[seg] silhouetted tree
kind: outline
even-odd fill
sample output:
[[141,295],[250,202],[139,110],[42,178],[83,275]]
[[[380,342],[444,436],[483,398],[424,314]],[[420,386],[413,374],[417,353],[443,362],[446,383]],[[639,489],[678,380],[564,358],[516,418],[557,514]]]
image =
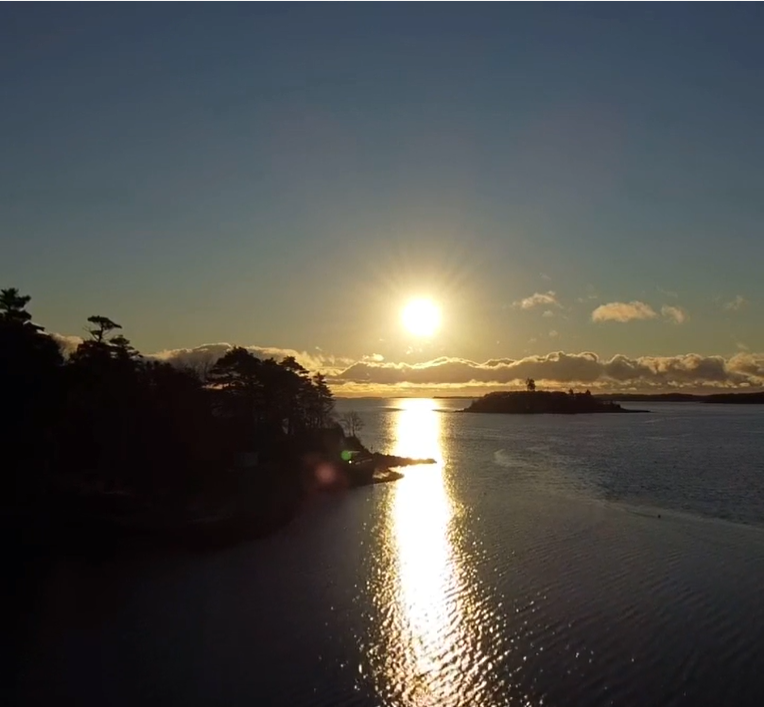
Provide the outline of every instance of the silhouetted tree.
[[339,421],[346,433],[347,437],[357,437],[358,432],[363,429],[365,423],[358,413],[354,411],[349,411],[341,415]]
[[297,362],[295,358],[290,356],[283,359],[279,365],[285,372],[280,378],[280,388],[282,392],[282,402],[287,435],[293,435],[310,427],[310,423],[307,418],[310,407],[311,385],[307,370]]
[[326,382],[326,376],[320,373],[316,373],[313,377],[313,394],[311,406],[311,410],[314,420],[314,426],[321,428],[326,427],[332,420],[334,405],[334,397]]
[[94,340],[100,343],[104,341],[104,336],[115,329],[121,329],[122,327],[107,317],[96,315],[92,316],[88,317],[88,321],[94,325],[94,328],[88,330]]
[[136,349],[132,346],[129,340],[122,335],[118,335],[111,338],[109,343],[110,343],[114,358],[121,361],[134,361],[139,358],[139,354]]
[[0,320],[7,323],[25,324],[31,321],[31,315],[26,310],[26,306],[31,300],[31,296],[21,296],[17,288],[0,289]]
[[261,413],[265,397],[263,388],[262,361],[243,347],[234,347],[219,359],[209,372],[208,379],[219,414],[229,419],[236,445],[243,449],[248,447],[248,441],[252,440],[256,424],[260,421]]
[[528,392],[534,392],[536,389],[536,384],[534,379],[533,378],[529,378],[527,379],[526,380],[526,387]]
[[16,288],[0,290],[0,465],[5,475],[5,483],[0,491],[7,503],[14,504],[39,491],[55,445],[53,433],[56,419],[60,413],[61,395],[61,370],[63,360],[59,347],[53,339],[43,333],[43,328],[31,323],[32,315],[25,309],[31,298],[27,296],[21,296]]

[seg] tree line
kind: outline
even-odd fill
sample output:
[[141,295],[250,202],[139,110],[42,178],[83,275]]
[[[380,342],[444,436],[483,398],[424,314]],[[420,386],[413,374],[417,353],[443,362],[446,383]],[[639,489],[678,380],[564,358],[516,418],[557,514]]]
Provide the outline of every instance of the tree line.
[[147,499],[180,497],[216,488],[240,452],[257,451],[262,455],[277,454],[280,444],[326,427],[332,422],[334,399],[323,374],[311,374],[293,358],[261,360],[243,347],[233,347],[204,373],[142,356],[121,332],[121,326],[106,316],[95,315],[88,318],[88,337],[66,358],[55,340],[33,321],[28,308],[30,297],[11,287],[0,291],[0,409],[0,463],[5,474],[4,506],[23,504],[53,493],[89,490],[123,492]]

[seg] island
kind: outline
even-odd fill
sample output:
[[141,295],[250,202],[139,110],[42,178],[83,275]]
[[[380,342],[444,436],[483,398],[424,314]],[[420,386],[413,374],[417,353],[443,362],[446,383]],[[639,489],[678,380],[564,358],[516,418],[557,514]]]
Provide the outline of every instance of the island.
[[600,400],[587,391],[583,393],[538,391],[533,388],[526,391],[505,391],[493,392],[475,400],[461,412],[515,414],[572,414],[649,412],[644,410],[623,409],[619,404],[613,401]]

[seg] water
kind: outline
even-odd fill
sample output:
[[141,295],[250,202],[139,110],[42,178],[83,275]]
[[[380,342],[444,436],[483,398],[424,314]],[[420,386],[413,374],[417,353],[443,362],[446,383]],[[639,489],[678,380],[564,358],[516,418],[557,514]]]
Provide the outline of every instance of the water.
[[67,559],[51,569],[23,658],[22,704],[197,704],[318,706],[617,705],[761,705],[764,679],[759,663],[764,650],[764,436],[764,410],[754,407],[652,404],[652,415],[534,416],[462,415],[448,412],[465,404],[459,400],[342,401],[343,409],[357,409],[367,424],[361,436],[378,450],[439,460],[437,465],[407,469],[399,482],[316,499],[300,518],[270,538],[213,554],[120,558],[102,564]]

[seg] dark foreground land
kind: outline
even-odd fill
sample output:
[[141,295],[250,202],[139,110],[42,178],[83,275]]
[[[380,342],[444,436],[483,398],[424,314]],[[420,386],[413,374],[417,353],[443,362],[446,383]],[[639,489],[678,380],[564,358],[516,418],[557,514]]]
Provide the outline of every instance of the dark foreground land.
[[578,414],[601,413],[630,413],[647,411],[625,409],[614,402],[599,399],[589,393],[572,393],[537,391],[520,391],[516,392],[498,392],[490,393],[476,400],[462,412],[514,414]]
[[35,322],[27,308],[31,298],[14,288],[0,289],[0,468],[5,476],[0,502],[0,537],[9,543],[9,552],[23,556],[31,548],[78,550],[94,545],[108,549],[122,540],[206,545],[227,544],[263,534],[289,521],[314,495],[400,478],[391,468],[419,461],[370,453],[354,435],[346,436],[334,419],[334,399],[323,374],[306,371],[293,357],[260,359],[247,349],[235,346],[224,354],[181,367],[137,352],[115,321],[99,314],[88,317],[89,338],[67,352]]
[[[174,546],[195,549],[223,547],[266,535],[291,521],[317,494],[340,493],[364,486],[400,480],[403,476],[396,468],[435,462],[431,459],[415,459],[371,452],[355,437],[345,437],[337,428],[328,428],[322,437],[331,443],[316,444],[316,435],[311,435],[311,443],[302,447],[296,439],[282,446],[283,458],[244,468],[219,470],[229,479],[214,494],[152,499],[124,491],[59,494],[33,506],[2,517],[5,532],[16,539],[18,546],[68,552],[99,550],[108,552],[121,546],[140,547]],[[343,458],[348,452],[353,452],[352,462]]]

